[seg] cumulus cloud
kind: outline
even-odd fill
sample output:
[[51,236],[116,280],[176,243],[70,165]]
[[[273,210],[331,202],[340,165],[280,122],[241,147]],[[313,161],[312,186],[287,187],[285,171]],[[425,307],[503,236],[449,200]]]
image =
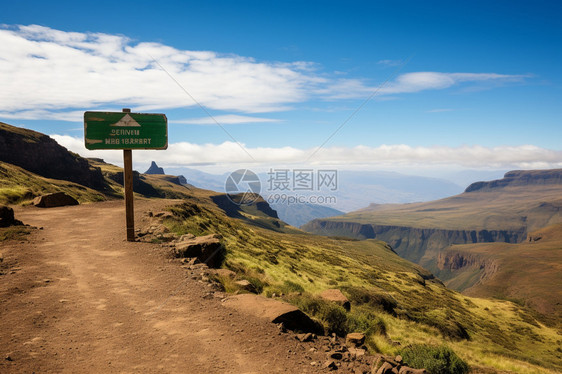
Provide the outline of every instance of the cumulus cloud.
[[301,63],[269,63],[257,62],[250,58],[228,55],[220,55],[214,52],[180,50],[158,43],[135,43],[123,36],[92,33],[72,33],[35,25],[0,29],[0,41],[3,51],[0,61],[0,80],[4,83],[0,96],[3,113],[20,113],[30,118],[40,110],[55,112],[60,109],[97,107],[104,104],[117,105],[124,103],[135,106],[135,110],[146,110],[186,107],[196,105],[160,67],[164,68],[201,103],[209,108],[227,110],[233,109],[245,112],[263,112],[283,109],[289,104],[301,101],[306,95],[306,87],[323,80],[307,74],[309,65]]
[[[211,109],[244,113],[261,113],[291,109],[296,104],[315,99],[343,99],[367,97],[376,90],[379,83],[369,84],[363,79],[336,79],[337,74],[320,74],[316,63],[298,61],[289,63],[279,62],[259,62],[250,57],[220,54],[212,51],[182,50],[159,43],[149,42],[136,42],[122,35],[69,32],[36,25],[23,26],[0,26],[0,44],[2,48],[0,59],[0,80],[3,85],[0,91],[0,117],[21,119],[51,119],[80,121],[84,109],[133,107],[135,111],[149,111],[188,107],[196,105],[177,83],[190,93],[199,103]],[[448,88],[459,84],[490,82],[502,83],[525,80],[526,76],[483,73],[412,72],[400,75],[379,90],[378,95],[392,95]],[[231,117],[232,123],[239,123]]]
[[[316,153],[310,164],[317,166],[325,165],[334,166],[340,165],[348,169],[358,166],[366,168],[394,168],[422,166],[427,167],[449,166],[467,168],[488,168],[505,169],[520,168],[524,169],[535,168],[562,168],[562,151],[550,150],[531,145],[490,147],[474,146],[449,147],[445,146],[423,147],[413,147],[406,145],[382,145],[378,147],[359,146],[353,147],[330,147]],[[165,167],[187,167],[195,165],[228,165],[232,168],[238,166],[255,166],[302,165],[314,150],[289,147],[266,147],[246,148],[252,159],[235,142],[224,142],[220,144],[196,144],[184,142],[170,144],[167,151],[135,151],[134,157],[136,162],[147,164],[152,160],[156,160]],[[120,164],[123,159],[120,151],[89,151],[85,149],[83,139],[60,135],[50,135],[58,142],[70,150],[86,157],[100,157],[109,162]]]

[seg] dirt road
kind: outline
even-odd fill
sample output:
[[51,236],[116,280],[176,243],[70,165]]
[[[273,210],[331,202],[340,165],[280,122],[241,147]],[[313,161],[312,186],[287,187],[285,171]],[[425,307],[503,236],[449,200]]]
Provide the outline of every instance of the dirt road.
[[[208,284],[192,279],[190,272],[167,258],[162,247],[155,244],[125,242],[124,202],[115,201],[78,206],[46,209],[31,207],[16,209],[16,217],[26,223],[43,229],[34,231],[25,242],[5,242],[0,244],[4,259],[0,279],[0,372],[137,373],[162,372],[193,373],[273,373],[277,372],[308,373],[325,371],[311,366],[304,349],[292,336],[280,333],[275,325],[234,312],[222,306],[220,299],[210,296]],[[166,201],[136,201],[137,223],[141,221],[143,210],[160,210]]]

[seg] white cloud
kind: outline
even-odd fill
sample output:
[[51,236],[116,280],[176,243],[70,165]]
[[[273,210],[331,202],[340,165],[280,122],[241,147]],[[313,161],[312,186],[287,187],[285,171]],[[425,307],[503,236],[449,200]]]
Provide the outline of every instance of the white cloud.
[[332,99],[353,98],[367,97],[375,92],[379,96],[422,92],[420,91],[445,89],[464,84],[477,84],[481,85],[485,84],[491,87],[508,83],[522,82],[531,76],[523,75],[510,75],[490,73],[453,73],[431,72],[414,72],[403,74],[388,82],[382,82],[377,86],[370,86],[360,79],[341,79],[330,82],[327,86],[316,89],[318,93]]
[[65,32],[41,26],[32,25],[0,30],[0,43],[3,52],[0,58],[0,79],[3,83],[0,99],[4,113],[20,113],[29,118],[37,110],[54,111],[62,109],[92,108],[101,105],[118,105],[124,103],[140,110],[175,108],[191,106],[195,104],[152,58],[165,68],[181,85],[201,103],[209,108],[250,112],[263,112],[282,109],[289,104],[301,101],[306,95],[306,87],[322,80],[316,77],[307,75],[308,65],[301,63],[261,63],[249,58],[219,55],[213,52],[180,50],[158,43],[132,43],[127,37],[103,34],[90,34]]
[[[550,150],[531,145],[490,147],[474,146],[448,147],[444,146],[424,147],[413,147],[406,145],[382,145],[378,147],[357,146],[348,148],[340,147],[325,148],[314,155],[310,164],[317,166],[325,165],[334,166],[342,166],[349,170],[359,166],[366,169],[383,168],[439,167],[482,168],[510,169],[515,168],[562,168],[562,151]],[[302,165],[314,150],[289,147],[272,148],[268,147],[246,148],[256,161],[252,160],[235,142],[224,142],[220,144],[197,144],[182,142],[170,144],[168,150],[142,151],[134,151],[134,162],[147,165],[153,160],[157,160],[159,165],[166,167],[187,167],[195,165],[226,165],[231,169],[238,166],[249,167],[275,167],[281,165]],[[118,151],[89,151],[85,149],[83,139],[68,136],[50,135],[60,144],[85,157],[100,157],[111,163],[122,164],[122,153]]]
[[217,121],[220,125],[229,124],[241,124],[256,123],[277,122],[281,121],[277,119],[264,118],[247,116],[236,115],[230,114],[232,115],[222,115],[211,117],[192,118],[179,120],[174,120],[170,122],[181,124],[185,124],[208,125],[215,125]]
[[[234,55],[223,55],[210,51],[181,50],[159,43],[135,42],[124,36],[95,33],[66,32],[36,25],[24,26],[0,26],[0,44],[2,48],[0,59],[0,89],[1,116],[5,118],[28,119],[49,119],[80,121],[84,110],[117,109],[130,106],[135,111],[148,111],[195,106],[193,100],[161,69],[160,64],[201,104],[212,109],[245,113],[260,113],[290,109],[293,105],[313,99],[332,99],[366,98],[377,89],[377,85],[368,84],[362,79],[342,79],[319,74],[315,63],[298,61],[290,63],[272,62],[259,62],[251,58]],[[463,73],[414,72],[401,75],[380,89],[378,95],[390,95],[448,88],[459,84],[490,83],[497,84],[524,80],[526,76],[489,73]]]
[[489,73],[452,73],[430,72],[415,72],[401,75],[394,81],[385,86],[381,91],[385,94],[411,93],[426,90],[444,89],[467,82],[475,83],[484,82],[490,82],[496,84],[502,84],[508,82],[519,82],[528,77],[524,75],[509,75]]

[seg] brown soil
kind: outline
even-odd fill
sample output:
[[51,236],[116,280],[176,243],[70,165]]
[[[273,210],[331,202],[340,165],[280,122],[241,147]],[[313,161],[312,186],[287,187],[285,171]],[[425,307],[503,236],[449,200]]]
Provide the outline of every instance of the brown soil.
[[[193,272],[179,266],[177,260],[170,260],[161,245],[125,241],[124,205],[122,200],[78,206],[46,209],[31,207],[16,209],[16,217],[26,223],[43,229],[34,230],[27,240],[0,243],[3,259],[0,268],[0,372],[106,373],[111,372],[141,373],[158,372],[201,373],[310,373],[327,371],[311,364],[310,346],[295,339],[293,334],[282,334],[273,324],[238,313],[222,306],[220,293],[210,292],[210,285],[194,277]],[[172,200],[136,200],[136,226],[142,225],[143,212],[160,210]]]

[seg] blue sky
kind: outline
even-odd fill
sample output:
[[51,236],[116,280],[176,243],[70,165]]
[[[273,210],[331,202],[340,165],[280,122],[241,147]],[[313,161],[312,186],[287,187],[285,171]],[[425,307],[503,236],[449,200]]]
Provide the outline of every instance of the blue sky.
[[[0,121],[31,128],[54,136],[60,143],[83,155],[94,156],[82,147],[83,135],[80,113],[86,110],[119,110],[125,106],[140,111],[166,113],[169,119],[169,151],[139,151],[135,159],[142,166],[154,158],[165,166],[190,166],[201,164],[225,170],[237,166],[265,167],[275,164],[345,165],[350,168],[409,170],[447,168],[493,169],[562,167],[562,63],[561,3],[550,1],[469,1],[465,2],[435,1],[164,1],[160,2],[104,1],[18,1],[2,5],[0,36],[4,55],[0,60]],[[170,77],[178,81],[223,127],[217,126]],[[101,152],[108,161],[119,162],[119,152]],[[319,152],[310,155],[345,123]],[[233,138],[253,156],[251,160]]]

